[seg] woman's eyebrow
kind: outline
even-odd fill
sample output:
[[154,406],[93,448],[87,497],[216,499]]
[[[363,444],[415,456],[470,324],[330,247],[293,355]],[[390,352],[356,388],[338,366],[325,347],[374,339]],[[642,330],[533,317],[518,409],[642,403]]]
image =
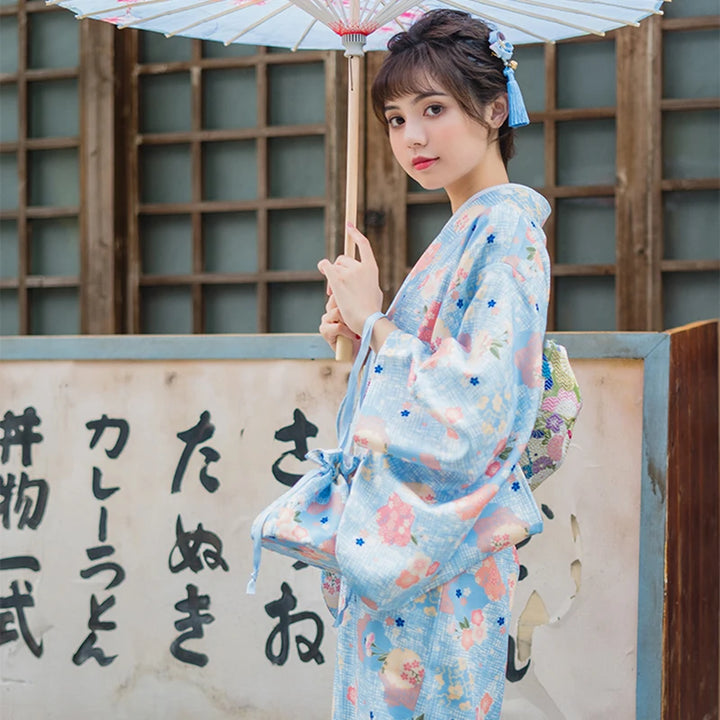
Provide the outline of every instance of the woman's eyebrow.
[[[414,105],[430,97],[447,97],[447,93],[432,90],[416,94],[414,98],[411,100],[411,104]],[[384,105],[384,112],[395,110],[399,109],[399,106],[395,105]]]
[[431,90],[417,94],[411,102],[414,105],[428,98],[437,96],[442,97],[447,97],[447,93]]

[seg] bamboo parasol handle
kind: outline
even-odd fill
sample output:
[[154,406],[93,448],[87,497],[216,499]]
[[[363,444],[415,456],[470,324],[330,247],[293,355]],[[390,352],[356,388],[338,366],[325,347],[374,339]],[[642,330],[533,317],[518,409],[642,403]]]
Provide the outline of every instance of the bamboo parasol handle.
[[[359,144],[359,131],[360,119],[359,115],[360,97],[359,79],[360,57],[352,54],[348,59],[348,105],[347,130],[346,192],[344,254],[355,257],[355,246],[347,230],[347,223],[357,224],[358,168]],[[352,361],[352,340],[343,336],[339,336],[336,345],[336,361]]]

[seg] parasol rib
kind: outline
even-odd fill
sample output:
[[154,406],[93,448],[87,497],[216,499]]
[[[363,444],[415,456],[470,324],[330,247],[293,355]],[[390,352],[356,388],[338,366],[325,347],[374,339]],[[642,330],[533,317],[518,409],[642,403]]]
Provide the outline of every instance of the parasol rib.
[[[521,26],[507,22],[499,20],[493,16],[483,13],[482,17],[486,20],[501,25],[515,29],[539,40],[543,42],[554,42],[552,39],[545,36],[540,35],[534,31],[530,31]],[[477,11],[452,0],[443,0],[446,5],[453,7],[464,12],[478,15]]]
[[395,18],[394,22],[396,23],[403,32],[407,32],[407,26],[398,19],[400,18]]
[[368,6],[366,6],[363,13],[361,17],[361,22],[371,22],[379,4],[384,4],[383,0],[375,0],[372,6],[368,12]]
[[316,24],[317,20],[313,19],[308,25],[303,33],[299,39],[292,48],[292,52],[296,52],[314,25]]
[[294,3],[317,20],[327,25],[332,24],[336,19],[339,20],[339,17],[334,7],[330,6],[324,7],[319,3],[312,0],[294,0]]
[[[585,3],[595,5],[603,5],[622,9],[635,12],[645,12],[649,14],[655,14],[664,15],[663,11],[655,9],[654,6],[637,6],[629,5],[625,3],[613,2],[609,0],[573,0],[577,3]],[[670,2],[670,0],[665,0],[665,2]]]
[[329,17],[334,18],[339,22],[341,21],[340,15],[338,12],[336,7],[330,3],[326,2],[324,3],[320,0],[309,0],[322,12],[327,13]]
[[[159,18],[181,13],[204,6],[217,3],[217,0],[204,0],[194,4],[176,8],[160,13],[154,15],[132,19],[127,22],[117,24],[121,29],[151,21]],[[236,8],[231,8],[214,15],[205,17],[200,22],[200,24],[210,21],[234,11]],[[177,30],[170,34],[165,34],[166,37],[171,37],[182,30]],[[258,3],[261,0],[255,0],[251,3],[246,5]],[[188,26],[193,27],[194,25]]]
[[[167,33],[165,33],[165,38],[171,38],[192,28],[196,27],[241,10],[250,5],[257,4],[263,0],[253,0],[253,2],[244,3],[242,7],[232,7],[211,16],[204,17],[190,24]],[[153,18],[146,18],[145,20],[135,21],[135,23],[139,25],[146,20],[155,19]],[[128,23],[129,25],[133,23]]]
[[[547,3],[536,0],[512,0],[520,4],[534,6],[567,13],[580,15],[622,24],[629,25],[635,27],[639,27],[639,23],[630,21],[624,21],[616,17],[612,17],[598,14],[577,8],[566,6],[565,7]],[[512,12],[512,8],[508,6],[508,10]]]
[[252,24],[228,40],[223,43],[226,47],[243,35],[251,31],[293,6],[293,2],[289,2]]
[[[523,9],[511,8],[506,4],[495,2],[491,0],[466,0],[481,7],[486,6],[496,8],[512,14],[541,20],[546,22],[550,21],[555,24],[561,25],[593,35],[604,37],[606,33],[597,30],[556,18],[547,18],[549,16]],[[472,13],[486,17],[486,14],[480,10],[476,10]],[[503,24],[505,21],[498,20],[498,23]]]
[[[400,21],[399,17],[410,8],[406,8],[401,11],[403,12],[393,12],[394,16],[389,22],[396,24],[403,32],[407,32],[407,27]],[[376,0],[372,10],[373,14],[376,11],[378,4],[382,4],[383,10],[388,10],[389,8],[397,8],[397,5],[393,5],[391,0],[390,0],[391,4],[389,7],[385,0]],[[374,22],[378,24],[385,24],[383,23],[378,22],[378,18],[383,17],[381,12],[379,13],[377,18],[370,17],[370,22]]]
[[[98,10],[94,10],[90,12],[76,15],[76,19],[80,20],[112,12],[117,12],[119,7],[117,3],[111,7],[105,8]],[[133,8],[143,6],[167,2],[170,0],[143,0],[141,1],[124,3],[122,7],[126,10],[132,10]],[[62,0],[48,0],[45,5],[52,5]]]
[[[122,5],[123,9],[131,9],[136,7],[172,1],[170,0],[134,0],[136,1],[127,2]],[[75,16],[76,19],[83,19],[110,12],[118,12],[119,6],[117,3],[111,7],[98,10],[93,10],[92,12],[81,14]],[[63,2],[63,0],[46,0],[46,6],[53,6]]]
[[[391,20],[404,29],[403,25],[398,19],[398,15],[411,7],[406,5],[401,10],[396,3],[386,4],[385,0],[376,0],[368,16],[364,16],[364,21],[371,19],[378,25],[384,24],[387,20]],[[604,20],[624,25],[638,26],[638,22],[626,21],[621,18],[594,13],[583,9],[566,6],[561,6],[530,0],[515,0],[516,2]],[[640,7],[630,5],[626,3],[598,0],[574,0],[574,2],[591,5],[603,5],[630,11],[636,11],[662,15],[661,11],[648,6]],[[480,4],[487,4],[504,10],[511,13],[521,14],[540,19],[548,20],[598,35],[596,31],[554,18],[550,18],[507,6],[476,0]],[[506,21],[493,18],[483,12],[465,7],[465,11],[475,15],[480,15],[499,24],[519,30],[533,37],[547,41],[551,40]],[[374,19],[373,16],[379,5],[383,8]],[[456,7],[456,3],[444,3]],[[426,13],[428,8],[421,7]],[[396,17],[388,17],[389,13]]]
[[[329,3],[324,4],[318,0],[294,0],[296,4],[324,24],[328,25],[336,21],[341,22],[340,16],[335,6]],[[316,8],[318,12],[314,12],[308,8]],[[319,13],[326,19],[321,19]]]
[[341,1],[337,6],[330,0],[326,0],[328,6],[339,9],[340,13],[342,17],[341,23],[347,26],[349,24],[347,16],[345,10],[344,6],[344,2]]
[[403,2],[394,3],[389,6],[385,6],[384,8],[372,21],[377,27],[384,25],[386,22],[394,20],[403,13],[417,5],[417,0],[406,0]]

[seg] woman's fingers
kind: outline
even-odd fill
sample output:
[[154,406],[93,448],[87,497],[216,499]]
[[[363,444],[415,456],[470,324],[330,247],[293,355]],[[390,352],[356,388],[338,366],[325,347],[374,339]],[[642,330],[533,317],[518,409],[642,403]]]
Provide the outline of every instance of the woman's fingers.
[[334,294],[330,291],[328,299],[325,306],[326,312],[333,310],[338,308],[336,300]]
[[358,249],[360,260],[363,263],[367,263],[372,265],[376,265],[375,259],[371,244],[367,237],[362,234],[354,225],[348,223],[348,232],[350,236],[355,243]]
[[[330,289],[327,310],[334,309],[335,305],[339,308],[340,319],[349,329],[352,335],[361,332],[365,319],[382,307],[382,292],[379,286],[378,269],[369,240],[353,226],[348,225],[348,235],[357,245],[360,257],[359,261],[348,255],[340,255],[332,264],[327,258],[318,262],[318,269],[326,278]],[[329,304],[332,298],[335,304]]]
[[321,317],[321,322],[332,323],[344,323],[341,313],[335,302],[332,304],[328,303],[325,314]]
[[335,313],[329,314],[322,315],[319,331],[328,344],[334,349],[337,341],[338,336],[342,335],[353,341],[357,341],[357,335],[354,333],[341,321],[336,320]]

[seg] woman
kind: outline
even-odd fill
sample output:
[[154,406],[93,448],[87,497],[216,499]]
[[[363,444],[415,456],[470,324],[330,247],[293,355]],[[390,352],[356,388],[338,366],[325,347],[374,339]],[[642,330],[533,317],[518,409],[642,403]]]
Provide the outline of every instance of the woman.
[[508,183],[506,165],[513,152],[513,126],[524,113],[513,73],[512,46],[483,23],[462,12],[439,10],[427,13],[407,31],[394,37],[372,90],[374,111],[386,126],[394,156],[409,176],[428,189],[445,188],[453,215],[413,269],[385,315],[377,268],[368,239],[351,227],[360,260],[344,256],[317,265],[328,281],[329,300],[319,330],[333,348],[339,335],[371,342],[362,395],[353,423],[354,452],[361,458],[338,532],[336,554],[342,575],[324,575],[323,585],[327,601],[340,612],[333,716],[338,720],[364,719],[425,720],[499,718],[502,703],[510,613],[518,566],[514,544],[543,528],[541,517],[517,461],[531,434],[542,392],[541,360],[549,287],[549,263],[541,228],[549,213],[548,203],[530,188]]

